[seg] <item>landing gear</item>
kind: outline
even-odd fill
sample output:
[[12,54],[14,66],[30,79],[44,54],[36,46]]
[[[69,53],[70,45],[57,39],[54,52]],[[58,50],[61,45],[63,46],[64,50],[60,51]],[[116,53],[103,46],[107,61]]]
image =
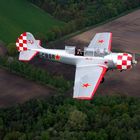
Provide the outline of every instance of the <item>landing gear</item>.
[[105,80],[105,78],[103,77],[100,83],[103,83]]

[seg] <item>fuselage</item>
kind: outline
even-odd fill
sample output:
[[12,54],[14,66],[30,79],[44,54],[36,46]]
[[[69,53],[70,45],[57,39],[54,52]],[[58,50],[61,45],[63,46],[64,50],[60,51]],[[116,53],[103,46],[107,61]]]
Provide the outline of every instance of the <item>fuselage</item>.
[[[109,69],[117,69],[119,68],[118,65],[126,65],[128,64],[127,63],[129,64],[127,65],[132,66],[131,65],[132,56],[130,54],[122,53],[114,53],[110,52],[109,54],[98,56],[81,56],[73,54],[69,54],[66,50],[51,49],[43,49],[39,50],[35,49],[37,51],[39,51],[39,56],[46,59],[50,59],[53,60],[67,64],[69,64],[77,66],[82,64],[83,66],[90,65],[96,65],[105,66]],[[128,67],[121,67],[120,71],[122,69],[124,70],[130,68],[130,67],[127,66]],[[125,58],[124,59],[124,60],[119,60],[120,55],[121,56]],[[130,57],[128,61],[130,62],[128,62],[127,61],[127,58],[124,57],[127,56]],[[120,64],[120,61],[122,61],[122,64]],[[127,62],[123,62],[125,61]]]
[[22,34],[21,34],[19,38],[17,39],[16,44],[17,49],[20,53],[19,56],[19,60],[28,62],[29,61],[35,56],[36,56],[38,53],[40,57],[44,59],[55,60],[55,61],[73,65],[77,66],[76,67],[75,77],[74,88],[73,98],[82,99],[91,99],[95,93],[100,83],[104,81],[104,76],[107,70],[110,69],[117,69],[121,71],[126,70],[131,68],[133,64],[136,64],[135,56],[127,53],[115,53],[111,52],[112,33],[104,32],[106,33],[97,33],[93,39],[90,42],[88,46],[81,49],[77,47],[73,46],[65,46],[65,50],[51,49],[46,49],[41,47],[40,42],[39,40],[35,40],[35,39],[31,33],[27,32],[26,32]]

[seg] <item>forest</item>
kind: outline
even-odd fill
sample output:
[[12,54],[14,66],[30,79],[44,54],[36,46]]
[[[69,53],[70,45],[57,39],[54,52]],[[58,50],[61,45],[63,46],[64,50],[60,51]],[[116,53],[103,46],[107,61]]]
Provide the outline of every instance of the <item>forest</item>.
[[96,18],[97,16],[98,20],[102,20],[106,18],[106,19],[119,14],[127,10],[140,6],[140,1],[138,0],[99,0],[28,0],[31,2],[37,5],[43,9],[48,12],[52,15],[60,20],[60,19],[67,22],[73,20],[75,20],[79,18],[88,18],[86,19],[92,18],[97,20]]
[[56,96],[50,97],[46,99],[40,99],[32,100],[21,105],[19,105],[6,109],[0,109],[0,139],[7,140],[138,140],[140,137],[140,100],[139,98],[120,96],[119,95],[113,96],[98,96],[94,97],[94,99],[90,101],[86,101],[74,100],[61,94],[57,94]]
[[56,77],[49,74],[45,71],[39,68],[36,68],[29,64],[17,61],[17,59],[8,57],[9,58],[5,58],[0,57],[0,67],[1,67],[21,76],[25,77],[30,80],[33,80],[42,84],[53,87],[55,92],[58,93],[45,99],[33,99],[23,104],[18,104],[10,108],[0,109],[0,140],[80,140],[78,139],[85,140],[138,140],[140,136],[140,98],[123,96],[119,93],[118,95],[106,96],[95,95],[93,100],[89,101],[77,100],[73,99],[67,92],[72,86],[73,82],[67,81],[62,77]]

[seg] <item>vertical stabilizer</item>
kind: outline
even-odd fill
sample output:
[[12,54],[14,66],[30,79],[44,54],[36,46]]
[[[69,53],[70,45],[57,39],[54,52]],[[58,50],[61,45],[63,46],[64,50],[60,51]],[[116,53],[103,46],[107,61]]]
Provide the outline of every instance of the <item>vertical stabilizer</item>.
[[17,49],[20,53],[19,56],[19,60],[22,61],[30,61],[38,52],[33,49],[36,49],[41,48],[39,44],[39,42],[40,41],[36,40],[35,39],[31,33],[27,32],[26,32],[22,34],[21,34],[19,38],[17,39],[16,44]]

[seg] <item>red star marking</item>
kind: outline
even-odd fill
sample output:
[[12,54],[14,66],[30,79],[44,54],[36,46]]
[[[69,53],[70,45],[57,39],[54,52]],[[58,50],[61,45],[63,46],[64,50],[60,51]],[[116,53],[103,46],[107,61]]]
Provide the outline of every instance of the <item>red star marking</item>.
[[60,60],[61,57],[58,55],[56,55],[55,58],[55,60]]
[[100,40],[97,42],[102,43],[104,42],[104,40]]
[[88,83],[84,83],[86,84],[81,85],[86,88],[90,86],[92,86]]

